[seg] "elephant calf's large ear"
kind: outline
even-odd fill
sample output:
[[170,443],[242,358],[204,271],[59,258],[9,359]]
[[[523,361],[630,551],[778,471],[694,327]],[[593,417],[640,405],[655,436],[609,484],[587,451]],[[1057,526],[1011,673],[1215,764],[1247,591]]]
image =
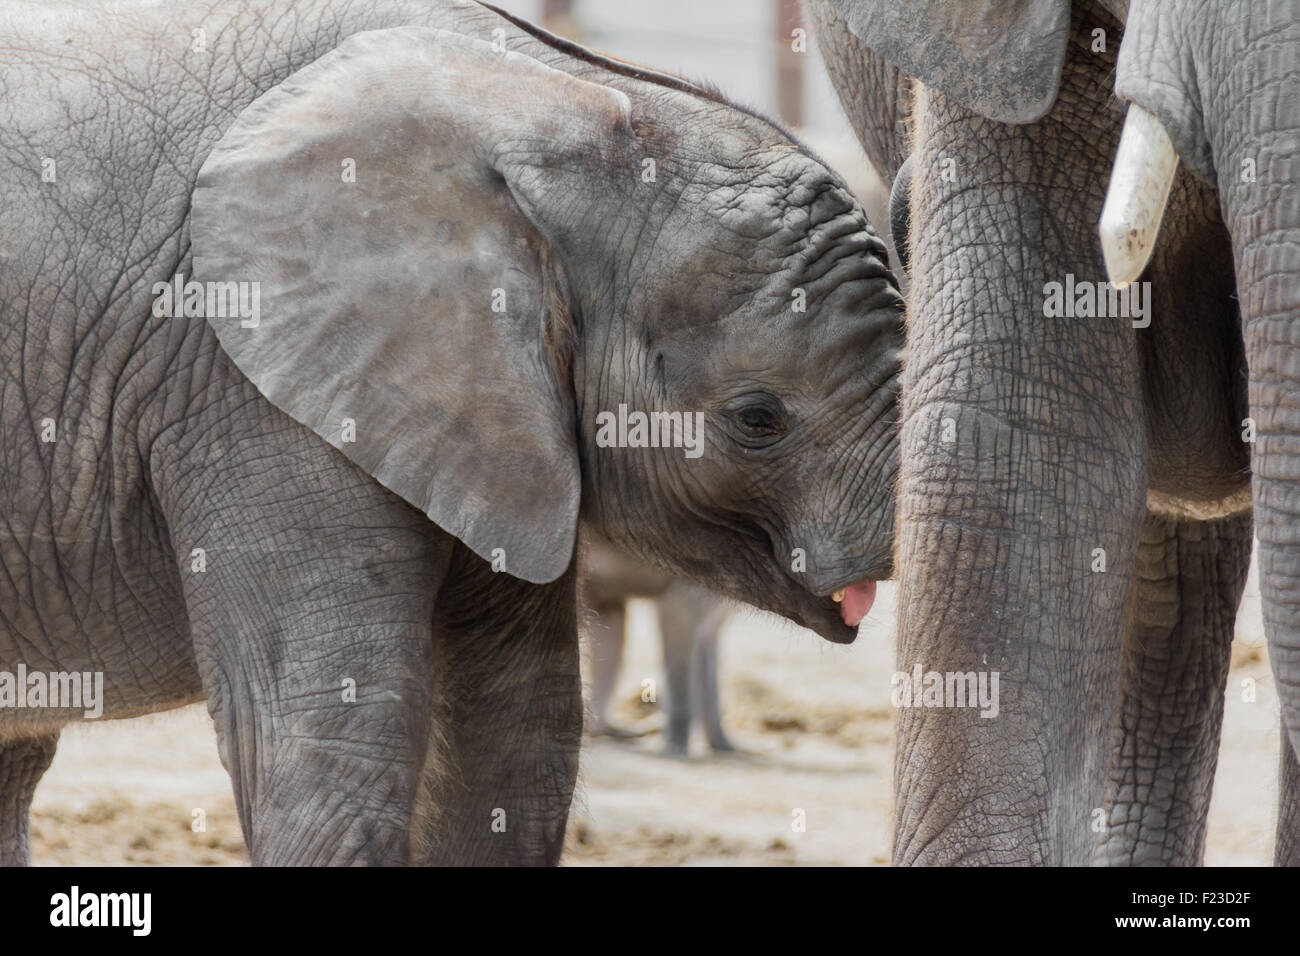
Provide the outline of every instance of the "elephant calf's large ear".
[[486,559],[531,582],[549,582],[564,572],[573,551],[580,487],[572,393],[563,353],[568,317],[563,272],[549,250],[545,185],[550,171],[571,173],[632,134],[626,95],[448,31],[402,28],[358,34],[258,99],[238,117],[201,169],[192,204],[193,279],[206,283],[251,282],[242,314],[207,315],[225,351],[263,394]]

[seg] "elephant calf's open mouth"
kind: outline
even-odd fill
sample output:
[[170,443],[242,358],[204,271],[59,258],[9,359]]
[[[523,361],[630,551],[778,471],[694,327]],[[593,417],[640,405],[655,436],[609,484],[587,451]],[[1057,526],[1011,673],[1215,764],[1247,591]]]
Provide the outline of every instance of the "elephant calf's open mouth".
[[876,594],[876,581],[869,579],[863,579],[833,593],[832,600],[840,606],[840,612],[845,625],[856,629],[869,612],[874,603]]

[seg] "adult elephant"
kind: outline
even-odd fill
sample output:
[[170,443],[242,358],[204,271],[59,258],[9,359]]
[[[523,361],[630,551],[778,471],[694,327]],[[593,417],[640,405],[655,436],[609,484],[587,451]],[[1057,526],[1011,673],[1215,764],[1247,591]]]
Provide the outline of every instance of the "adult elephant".
[[66,722],[84,716],[71,698],[29,694],[15,707],[13,675],[85,673],[102,682],[102,715],[120,718],[206,699],[254,863],[543,863],[559,857],[577,766],[582,714],[573,559],[579,520],[670,570],[781,613],[835,641],[850,642],[879,577],[890,574],[901,302],[877,238],[840,179],[777,127],[704,89],[590,53],[474,2],[243,0],[114,10],[0,8],[0,421],[0,864],[26,860],[28,803]]
[[[907,171],[895,191],[912,258],[899,503],[900,670],[1001,672],[1000,717],[986,721],[963,709],[903,709],[898,723],[894,860],[903,864],[1083,863],[1184,864],[1202,860],[1234,618],[1250,555],[1253,498],[1267,631],[1285,727],[1276,860],[1300,863],[1300,484],[1300,287],[1300,195],[1296,181],[1300,95],[1293,66],[1300,51],[1300,2],[1054,1],[958,4],[931,0],[811,0],[836,91],[874,164],[886,177]],[[1050,297],[1062,286],[1095,295],[1107,276],[1098,227],[1128,106],[1136,103],[1109,213],[1106,258],[1122,280],[1141,278],[1143,316],[1051,317]],[[1158,213],[1172,177],[1162,228]]]
[[610,713],[623,659],[628,601],[636,597],[654,602],[663,654],[665,685],[663,740],[666,754],[683,757],[688,754],[692,728],[699,724],[712,751],[734,751],[722,724],[718,684],[718,648],[720,633],[734,607],[730,601],[691,582],[673,576],[615,547],[594,533],[586,536],[579,583],[580,603],[587,612],[585,632],[590,674],[590,730],[593,734],[620,737],[639,736],[641,732],[617,727]]

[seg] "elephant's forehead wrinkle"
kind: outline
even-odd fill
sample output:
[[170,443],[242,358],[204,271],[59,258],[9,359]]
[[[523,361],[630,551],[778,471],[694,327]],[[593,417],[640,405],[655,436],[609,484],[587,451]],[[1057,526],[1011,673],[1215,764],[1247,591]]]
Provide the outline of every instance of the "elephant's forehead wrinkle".
[[784,218],[784,212],[781,208],[775,191],[737,186],[716,188],[711,195],[712,207],[709,211],[713,218],[731,232],[743,238],[761,241],[777,234]]
[[703,189],[703,204],[710,213],[739,234],[758,239],[777,237],[788,243],[794,243],[820,225],[843,214],[854,214],[865,227],[866,221],[859,206],[835,174],[791,145],[768,148],[763,154],[749,156],[735,166],[700,167],[700,179]]

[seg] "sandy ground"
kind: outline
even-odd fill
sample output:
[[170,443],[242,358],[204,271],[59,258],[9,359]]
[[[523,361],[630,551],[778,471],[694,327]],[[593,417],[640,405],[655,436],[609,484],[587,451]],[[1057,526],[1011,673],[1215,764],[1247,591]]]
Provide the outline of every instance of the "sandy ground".
[[[722,640],[724,710],[729,731],[743,752],[721,758],[708,756],[700,739],[688,760],[661,757],[657,733],[631,742],[588,741],[564,860],[570,865],[707,865],[882,864],[888,861],[892,714],[888,679],[893,669],[893,587],[886,584],[855,645],[838,648],[775,618],[741,610],[731,618]],[[247,865],[227,776],[218,760],[211,725],[202,707],[134,720],[75,726],[65,731],[56,760],[38,790],[33,815],[33,859],[38,865]],[[1211,813],[1207,864],[1262,865],[1269,863],[1276,796],[1277,708],[1260,629],[1257,585],[1252,578],[1239,620],[1218,776]],[[630,615],[631,636],[620,695],[620,716],[629,723],[653,719],[653,708],[639,702],[641,679],[662,677],[651,606],[637,604]],[[1246,679],[1256,680],[1256,702],[1242,700]],[[194,830],[195,810],[202,810],[203,831]]]

